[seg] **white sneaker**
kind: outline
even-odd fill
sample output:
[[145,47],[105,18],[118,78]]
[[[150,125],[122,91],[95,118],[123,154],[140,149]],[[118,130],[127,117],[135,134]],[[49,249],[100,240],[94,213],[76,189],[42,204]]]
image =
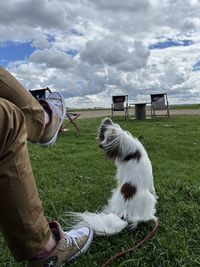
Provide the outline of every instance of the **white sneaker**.
[[54,222],[49,223],[49,225],[54,235],[57,240],[57,244],[54,250],[48,254],[43,258],[41,258],[37,256],[33,258],[28,261],[26,266],[29,267],[61,267],[65,266],[66,263],[77,257],[81,254],[87,251],[92,241],[93,237],[93,230],[86,226],[80,228],[76,230],[73,230],[68,232],[64,232],[59,224],[59,223],[54,221]]
[[68,232],[64,232],[65,239],[67,239],[69,243],[73,246],[75,245],[78,249],[76,253],[70,257],[67,261],[70,261],[74,259],[80,255],[81,254],[87,251],[92,241],[93,237],[93,230],[90,228],[86,226],[84,226],[75,230],[72,230]]
[[66,108],[65,101],[62,95],[57,92],[52,92],[54,93],[50,93],[47,99],[38,99],[39,103],[43,106],[44,110],[49,114],[50,119],[44,130],[42,137],[38,143],[42,146],[48,146],[52,145],[56,142],[58,134],[58,133],[63,122],[66,114]]

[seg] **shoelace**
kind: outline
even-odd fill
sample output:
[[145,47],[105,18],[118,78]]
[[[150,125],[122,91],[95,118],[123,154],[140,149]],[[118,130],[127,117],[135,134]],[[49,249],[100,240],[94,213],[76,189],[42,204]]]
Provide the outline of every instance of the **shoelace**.
[[64,234],[65,238],[70,245],[76,244],[74,245],[76,245],[78,249],[80,249],[79,245],[78,245],[76,240],[79,239],[79,240],[83,238],[84,234],[82,231],[74,230],[69,231],[71,232],[64,232]]
[[50,106],[55,113],[60,117],[62,117],[62,114],[63,116],[61,109],[62,111],[61,106],[62,108],[62,102],[61,102],[57,100],[52,100],[54,101],[50,100],[47,99],[47,101]]

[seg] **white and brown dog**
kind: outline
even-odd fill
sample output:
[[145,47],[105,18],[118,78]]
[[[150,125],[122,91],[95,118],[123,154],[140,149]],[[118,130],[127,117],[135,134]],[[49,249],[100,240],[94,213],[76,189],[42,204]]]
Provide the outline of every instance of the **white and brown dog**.
[[109,234],[114,234],[119,232],[127,226],[134,228],[139,221],[158,220],[155,216],[156,211],[155,206],[157,201],[157,197],[155,191],[152,170],[152,166],[146,151],[140,141],[132,136],[129,132],[125,131],[117,124],[113,123],[111,119],[107,118],[102,121],[102,122],[99,128],[98,135],[99,145],[110,159],[113,160],[117,168],[116,178],[118,183],[117,188],[113,189],[112,196],[101,213],[92,213],[88,212],[80,213],[71,213],[71,216],[75,219],[77,226],[85,224],[91,227],[98,235]]

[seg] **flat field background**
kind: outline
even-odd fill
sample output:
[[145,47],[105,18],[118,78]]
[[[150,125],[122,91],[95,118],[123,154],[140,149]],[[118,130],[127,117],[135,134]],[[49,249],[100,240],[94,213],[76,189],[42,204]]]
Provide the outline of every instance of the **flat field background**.
[[[134,252],[114,262],[111,266],[128,267],[136,266],[145,267],[195,267],[200,266],[200,166],[200,116],[188,115],[186,116],[173,116],[169,119],[163,118],[149,119],[142,121],[130,119],[126,121],[121,117],[117,117],[114,121],[120,124],[125,129],[129,131],[135,136],[140,138],[147,151],[152,162],[156,189],[159,199],[157,207],[157,215],[160,220],[160,226],[158,231],[152,239]],[[45,149],[32,144],[28,144],[33,169],[46,217],[50,220],[55,219],[61,223],[62,227],[67,229],[69,221],[65,214],[68,211],[93,211],[100,210],[110,196],[115,183],[114,178],[116,169],[113,163],[109,161],[98,147],[96,139],[96,132],[102,118],[84,118],[77,121],[80,128],[80,134],[71,126],[68,132],[60,134],[56,145]],[[153,222],[141,223],[132,233],[126,230],[115,236],[95,237],[89,251],[78,259],[66,266],[89,267],[101,266],[109,258],[117,253],[135,245],[146,236],[153,226]],[[2,237],[0,235],[0,266],[23,267],[25,263],[15,263]]]

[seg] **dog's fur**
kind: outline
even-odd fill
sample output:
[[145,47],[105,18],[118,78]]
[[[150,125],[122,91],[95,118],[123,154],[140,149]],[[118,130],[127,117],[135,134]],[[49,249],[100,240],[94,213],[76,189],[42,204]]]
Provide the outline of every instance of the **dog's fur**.
[[157,196],[156,196],[153,179],[152,167],[146,151],[138,139],[133,137],[129,132],[125,131],[117,124],[113,123],[111,119],[107,118],[102,121],[102,122],[99,128],[98,135],[99,145],[110,159],[114,161],[117,168],[117,173],[116,178],[118,183],[117,188],[113,190],[111,199],[108,202],[108,204],[101,213],[92,213],[88,212],[80,213],[71,213],[77,224],[77,226],[84,225],[89,225],[98,235],[109,234],[114,234],[119,232],[127,226],[133,228],[141,221],[156,220],[155,214],[156,210],[155,208]]

